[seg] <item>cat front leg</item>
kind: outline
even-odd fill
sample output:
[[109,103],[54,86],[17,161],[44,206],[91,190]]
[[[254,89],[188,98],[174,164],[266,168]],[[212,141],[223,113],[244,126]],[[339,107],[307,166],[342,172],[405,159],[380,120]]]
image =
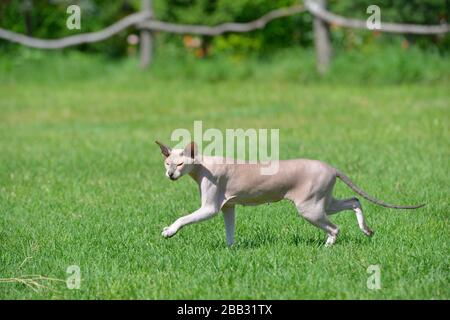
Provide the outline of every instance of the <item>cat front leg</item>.
[[162,236],[166,238],[169,238],[175,235],[180,229],[186,225],[190,224],[195,223],[209,219],[213,217],[218,213],[219,209],[213,206],[203,206],[192,213],[182,217],[178,219],[172,224],[170,226],[163,229]]
[[234,205],[232,206],[226,206],[222,208],[223,213],[226,231],[226,238],[227,244],[228,246],[232,246],[234,242],[235,226],[235,207]]

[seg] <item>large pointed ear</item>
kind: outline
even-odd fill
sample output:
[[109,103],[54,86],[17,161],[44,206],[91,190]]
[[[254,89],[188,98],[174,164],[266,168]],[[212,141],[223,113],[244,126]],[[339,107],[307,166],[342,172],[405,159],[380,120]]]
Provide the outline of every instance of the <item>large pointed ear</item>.
[[158,144],[160,148],[162,153],[166,158],[170,155],[171,151],[171,149],[167,146],[157,141],[154,142],[157,144]]
[[193,141],[186,146],[183,152],[184,155],[189,157],[194,158],[197,156],[198,150],[197,144]]

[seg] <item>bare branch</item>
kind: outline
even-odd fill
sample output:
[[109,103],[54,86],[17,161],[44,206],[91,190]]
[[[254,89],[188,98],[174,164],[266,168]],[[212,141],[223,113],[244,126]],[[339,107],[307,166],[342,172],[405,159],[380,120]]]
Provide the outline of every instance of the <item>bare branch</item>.
[[132,14],[122,19],[101,31],[76,35],[58,39],[41,39],[30,37],[25,35],[0,28],[0,38],[1,38],[27,46],[42,49],[59,49],[84,43],[90,43],[104,40],[131,26],[144,21],[149,18],[148,12],[141,12]]
[[146,21],[138,25],[139,28],[149,29],[159,31],[182,34],[194,34],[214,36],[229,32],[242,33],[264,28],[269,22],[275,19],[294,15],[305,11],[304,5],[296,5],[289,7],[274,10],[253,21],[244,23],[225,23],[214,26],[195,25],[177,24],[154,20]]
[[[350,28],[372,30],[367,27],[366,21],[355,19],[346,18],[332,13],[320,7],[317,3],[312,0],[305,0],[305,5],[308,11],[315,16],[325,21],[330,24]],[[374,29],[382,32],[410,34],[440,34],[450,32],[450,27],[448,24],[436,25],[426,25],[404,24],[381,22],[381,29]]]
[[304,6],[292,6],[271,11],[257,20],[246,23],[225,23],[214,27],[190,25],[184,25],[168,23],[154,20],[150,20],[151,17],[148,12],[141,12],[129,15],[116,23],[100,31],[96,32],[81,34],[58,39],[41,39],[30,37],[25,35],[0,28],[0,38],[31,47],[43,49],[59,49],[84,43],[90,43],[104,40],[132,25],[138,25],[138,28],[164,31],[176,33],[192,33],[208,35],[217,35],[226,32],[246,32],[262,28],[269,22],[275,19],[296,14],[305,11]]
[[[90,43],[104,40],[135,24],[138,28],[182,34],[196,34],[214,36],[229,32],[234,32],[238,33],[247,32],[263,28],[271,21],[278,18],[290,16],[307,11],[330,24],[351,28],[368,29],[365,20],[349,19],[332,13],[321,8],[312,0],[305,0],[305,6],[299,5],[274,10],[253,21],[244,23],[235,23],[233,22],[220,24],[216,26],[193,25],[175,24],[151,19],[151,15],[146,11],[132,14],[124,18],[104,29],[96,32],[75,35],[58,39],[41,39],[30,37],[25,35],[0,28],[0,38],[1,38],[27,46],[42,49],[59,49],[84,43]],[[432,34],[439,34],[449,32],[450,28],[448,24],[426,26],[422,25],[387,23],[382,23],[379,31],[395,33]]]

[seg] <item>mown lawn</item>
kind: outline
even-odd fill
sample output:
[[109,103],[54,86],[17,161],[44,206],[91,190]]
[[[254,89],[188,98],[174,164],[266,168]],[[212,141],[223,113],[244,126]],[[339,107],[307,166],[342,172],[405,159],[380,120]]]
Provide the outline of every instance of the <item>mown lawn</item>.
[[[158,78],[128,67],[114,71],[90,71],[89,76],[64,77],[64,72],[79,72],[58,66],[53,72],[56,78],[43,74],[30,75],[23,71],[0,77],[0,278],[12,278],[31,274],[66,279],[68,265],[78,265],[81,270],[81,289],[69,290],[64,282],[40,282],[54,288],[35,291],[20,283],[0,283],[0,299],[104,299],[115,298],[148,299],[405,299],[450,299],[449,246],[449,84],[369,85],[332,85],[319,82],[308,84],[277,78],[212,81]],[[359,231],[354,214],[348,211],[331,218],[342,230],[334,248],[323,247],[326,235],[300,218],[289,202],[257,207],[239,207],[237,213],[237,240],[234,247],[226,248],[222,217],[187,227],[170,240],[163,239],[160,231],[178,217],[197,208],[199,203],[197,188],[188,176],[174,183],[164,177],[163,163],[155,139],[170,143],[170,133],[177,128],[192,129],[194,120],[202,120],[204,128],[280,128],[280,158],[304,157],[324,160],[345,172],[367,192],[390,203],[401,204],[427,203],[426,207],[412,211],[384,209],[362,200],[369,226],[376,231],[370,240]],[[369,290],[366,285],[369,265],[379,265],[381,272],[381,290]],[[336,189],[339,197],[351,196],[352,192],[339,182]]]

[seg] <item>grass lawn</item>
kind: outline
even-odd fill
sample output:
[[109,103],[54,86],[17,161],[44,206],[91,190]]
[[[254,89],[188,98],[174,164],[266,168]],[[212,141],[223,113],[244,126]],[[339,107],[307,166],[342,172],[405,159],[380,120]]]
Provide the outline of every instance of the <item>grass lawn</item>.
[[[0,299],[107,299],[111,298],[152,299],[403,299],[450,299],[449,230],[449,83],[386,85],[306,83],[278,77],[231,79],[213,81],[159,78],[130,66],[77,67],[73,64],[51,67],[47,68],[24,66],[0,76],[0,279],[36,274],[65,280],[67,266],[78,265],[82,271],[80,290],[69,290],[64,282],[40,282],[54,288],[35,291],[20,283],[0,283]],[[154,139],[170,143],[170,133],[178,127],[192,130],[194,120],[202,120],[204,128],[280,128],[280,158],[302,157],[324,160],[346,173],[368,193],[393,204],[427,203],[426,207],[414,211],[385,209],[362,200],[369,226],[375,230],[374,238],[367,238],[359,231],[354,214],[348,210],[331,218],[342,230],[334,248],[324,248],[325,234],[299,217],[294,207],[288,202],[256,207],[237,207],[236,245],[227,249],[222,217],[184,228],[170,240],[161,238],[161,231],[178,217],[199,208],[198,188],[188,176],[174,183],[165,178],[162,158]],[[366,285],[369,265],[379,265],[381,272],[381,290],[369,290]],[[340,198],[354,195],[339,181],[335,191]]]

